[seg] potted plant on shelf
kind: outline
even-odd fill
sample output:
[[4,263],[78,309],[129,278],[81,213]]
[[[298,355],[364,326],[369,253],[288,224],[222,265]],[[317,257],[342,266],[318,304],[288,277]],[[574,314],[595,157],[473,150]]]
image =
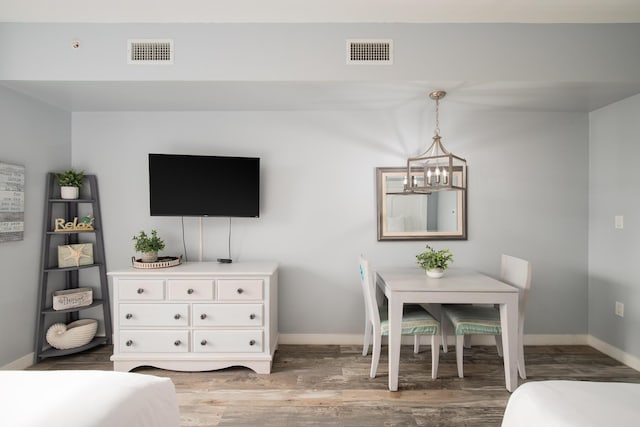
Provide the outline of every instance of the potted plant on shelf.
[[84,175],[84,171],[77,171],[73,169],[70,169],[63,172],[54,174],[56,175],[57,182],[60,187],[61,197],[63,199],[77,199],[79,196],[79,191],[83,184]]
[[426,251],[416,255],[417,263],[425,270],[427,275],[432,278],[440,278],[444,275],[444,271],[448,268],[448,263],[453,261],[453,254],[447,249],[437,251],[428,245],[426,245]]
[[145,231],[141,231],[136,235],[132,237],[135,242],[135,249],[137,252],[141,252],[142,256],[141,258],[142,262],[156,262],[158,258],[158,251],[164,250],[165,245],[162,239],[157,236],[157,230],[152,230],[150,236],[145,233]]

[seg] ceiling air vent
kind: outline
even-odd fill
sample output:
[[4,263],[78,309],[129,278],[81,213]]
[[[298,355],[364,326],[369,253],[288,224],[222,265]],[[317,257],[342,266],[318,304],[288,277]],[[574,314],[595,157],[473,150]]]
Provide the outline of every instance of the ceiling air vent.
[[389,65],[393,63],[393,44],[392,40],[372,39],[365,40],[361,39],[356,40],[352,39],[347,41],[347,64],[384,64]]
[[161,40],[155,39],[137,39],[128,41],[128,64],[173,64],[174,51],[173,50],[173,40],[169,40],[165,39]]

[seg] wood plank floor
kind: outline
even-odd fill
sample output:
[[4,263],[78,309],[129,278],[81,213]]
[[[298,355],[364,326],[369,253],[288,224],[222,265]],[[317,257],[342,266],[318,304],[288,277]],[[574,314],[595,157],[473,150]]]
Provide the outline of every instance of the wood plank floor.
[[[499,426],[510,394],[504,387],[504,373],[501,361],[494,347],[476,346],[464,352],[465,379],[458,379],[455,363],[455,353],[451,347],[447,354],[441,353],[438,379],[431,380],[430,349],[426,345],[418,355],[413,354],[411,346],[402,347],[398,393],[387,390],[387,347],[383,346],[377,378],[369,379],[370,357],[361,356],[361,346],[309,346],[281,345],[277,351],[271,375],[259,375],[246,368],[231,368],[217,371],[193,373],[175,372],[145,367],[136,368],[135,372],[171,378],[176,387],[181,416],[182,426],[411,426]],[[528,381],[559,379],[575,380],[640,382],[640,373],[587,346],[535,346],[525,348]],[[48,359],[30,368],[38,370],[83,369],[111,370],[111,346],[103,346],[80,354]]]

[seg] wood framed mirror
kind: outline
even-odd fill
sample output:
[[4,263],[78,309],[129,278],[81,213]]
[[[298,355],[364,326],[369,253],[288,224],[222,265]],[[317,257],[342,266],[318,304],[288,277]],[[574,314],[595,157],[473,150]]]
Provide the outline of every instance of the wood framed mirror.
[[[404,193],[404,185],[407,178],[406,168],[396,167],[380,167],[376,169],[378,240],[467,240],[466,190],[456,190],[436,191],[429,193]],[[412,172],[412,179],[422,180],[424,175],[422,170],[415,168]],[[454,170],[451,176],[451,180],[462,180],[465,176],[460,172]]]

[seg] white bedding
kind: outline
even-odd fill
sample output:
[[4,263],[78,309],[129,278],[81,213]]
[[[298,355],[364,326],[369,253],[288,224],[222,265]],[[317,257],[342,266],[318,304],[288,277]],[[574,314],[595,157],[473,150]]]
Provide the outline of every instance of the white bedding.
[[174,427],[180,426],[179,414],[174,385],[170,379],[141,374],[105,371],[0,371],[0,425],[10,427]]
[[541,381],[525,383],[517,388],[508,401],[501,427],[537,427],[542,426],[549,427],[572,426],[586,427],[593,426],[633,426],[640,425],[640,384],[603,382],[571,381]]

